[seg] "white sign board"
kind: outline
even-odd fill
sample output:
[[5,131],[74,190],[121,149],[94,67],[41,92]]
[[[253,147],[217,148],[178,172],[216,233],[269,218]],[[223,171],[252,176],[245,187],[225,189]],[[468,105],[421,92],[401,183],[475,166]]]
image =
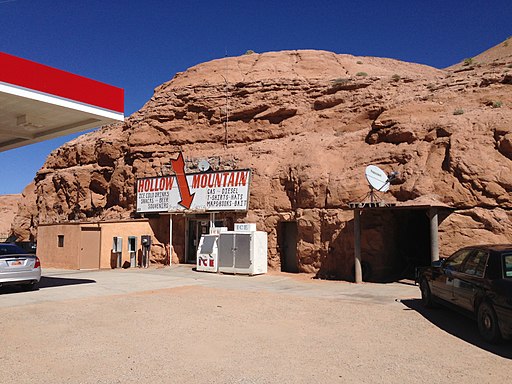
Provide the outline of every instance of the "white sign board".
[[234,226],[234,231],[236,232],[253,231],[257,231],[256,223],[235,223]]
[[225,171],[146,178],[137,180],[137,212],[143,213],[148,212],[217,211],[246,211],[248,207],[250,176],[250,170]]

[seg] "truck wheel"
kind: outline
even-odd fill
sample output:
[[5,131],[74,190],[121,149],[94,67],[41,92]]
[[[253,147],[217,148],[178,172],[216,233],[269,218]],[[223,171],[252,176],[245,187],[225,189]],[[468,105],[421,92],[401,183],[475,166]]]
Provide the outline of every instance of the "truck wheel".
[[420,281],[421,301],[424,307],[430,308],[433,307],[433,303],[431,291],[427,280],[424,276]]
[[487,341],[491,343],[497,343],[501,341],[501,334],[499,328],[498,320],[495,312],[491,304],[486,302],[482,302],[478,309],[477,319],[479,331],[482,337]]

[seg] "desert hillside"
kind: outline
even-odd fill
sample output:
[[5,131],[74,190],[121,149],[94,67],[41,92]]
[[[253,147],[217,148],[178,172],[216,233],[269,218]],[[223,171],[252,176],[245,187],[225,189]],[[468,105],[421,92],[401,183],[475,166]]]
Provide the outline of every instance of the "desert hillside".
[[512,242],[512,45],[508,40],[475,57],[443,70],[390,59],[344,55],[312,50],[257,53],[211,61],[191,68],[158,87],[149,101],[123,123],[107,126],[69,142],[51,153],[35,178],[33,193],[28,189],[14,225],[14,232],[21,240],[36,236],[37,223],[53,223],[69,220],[95,220],[129,218],[135,210],[135,178],[157,175],[180,150],[186,155],[189,172],[196,170],[197,159],[209,158],[218,168],[252,168],[253,177],[248,218],[269,232],[270,265],[278,266],[276,223],[283,220],[297,220],[300,239],[298,251],[302,271],[311,271],[337,264],[352,247],[339,234],[353,216],[346,208],[349,202],[360,200],[368,191],[363,169],[371,163],[399,174],[386,197],[388,201],[412,204],[432,203],[451,208],[454,213],[444,219],[440,228],[442,250],[449,252],[475,238],[485,242]]

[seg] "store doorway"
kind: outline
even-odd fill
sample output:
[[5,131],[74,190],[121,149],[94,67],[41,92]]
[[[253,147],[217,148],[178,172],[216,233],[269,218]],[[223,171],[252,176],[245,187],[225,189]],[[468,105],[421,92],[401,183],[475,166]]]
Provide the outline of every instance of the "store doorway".
[[[185,262],[191,264],[195,264],[196,262],[197,249],[202,235],[209,234],[210,232],[210,225],[211,223],[208,217],[196,217],[194,218],[188,218],[187,222],[188,221],[186,229],[186,258]],[[224,224],[224,220],[215,220],[215,227],[222,227]]]
[[280,222],[278,229],[278,238],[281,260],[281,272],[299,273],[297,254],[297,247],[298,227],[296,221],[290,221],[288,222]]

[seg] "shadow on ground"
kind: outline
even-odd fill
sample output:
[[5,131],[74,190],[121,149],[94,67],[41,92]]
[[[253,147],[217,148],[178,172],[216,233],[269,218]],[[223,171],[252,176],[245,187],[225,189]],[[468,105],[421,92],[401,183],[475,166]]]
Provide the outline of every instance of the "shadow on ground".
[[416,311],[433,324],[448,333],[464,341],[489,352],[507,359],[512,359],[512,341],[507,341],[497,345],[490,344],[486,342],[480,337],[476,321],[458,312],[443,307],[435,308],[425,308],[419,299],[400,300],[408,309]]
[[42,276],[39,285],[40,290],[44,288],[55,287],[72,285],[87,284],[92,284],[97,282],[91,279],[64,278],[60,277],[52,277]]
[[[87,279],[68,278],[56,277],[50,277],[42,276],[40,281],[38,285],[37,284],[37,289],[42,289],[54,287],[69,286],[73,285],[88,284],[92,284],[97,282],[95,280]],[[7,285],[0,288],[0,294],[8,294],[26,291],[27,287],[16,285]]]

